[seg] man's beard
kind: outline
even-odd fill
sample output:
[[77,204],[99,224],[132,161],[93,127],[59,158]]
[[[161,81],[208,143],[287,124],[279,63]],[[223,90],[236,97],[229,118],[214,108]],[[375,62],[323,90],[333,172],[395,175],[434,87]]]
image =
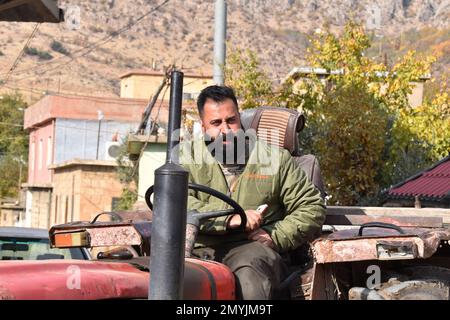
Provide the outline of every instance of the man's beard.
[[236,133],[230,131],[229,133],[225,134],[221,134],[214,138],[205,133],[205,143],[208,149],[211,154],[216,160],[222,164],[228,165],[239,164],[245,164],[246,162],[248,150],[248,146],[245,136],[241,130]]

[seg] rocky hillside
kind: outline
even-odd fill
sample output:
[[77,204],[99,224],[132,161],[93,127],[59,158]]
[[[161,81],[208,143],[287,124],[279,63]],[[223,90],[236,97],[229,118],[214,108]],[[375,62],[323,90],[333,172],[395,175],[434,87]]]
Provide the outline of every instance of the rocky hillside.
[[[149,0],[67,0],[59,2],[62,6],[78,4],[81,14],[81,24],[79,30],[68,30],[65,24],[42,24],[6,84],[0,90],[21,89],[28,99],[37,99],[45,90],[104,96],[119,95],[119,75],[130,69],[141,69],[160,68],[173,62],[192,72],[211,73],[213,38],[214,0],[171,0],[164,6],[136,23],[137,20],[164,0]],[[293,66],[303,63],[303,59],[308,42],[308,35],[326,24],[338,32],[349,18],[377,25],[375,41],[382,41],[382,49],[392,56],[411,47],[423,51],[438,49],[442,51],[443,62],[436,66],[441,70],[448,69],[449,37],[450,0],[228,0],[228,33],[229,47],[246,47],[258,52],[264,66],[275,80],[282,79]],[[33,23],[2,23],[0,25],[0,80],[4,78],[35,27]],[[421,34],[427,35],[424,43]],[[372,50],[373,55],[378,54],[378,50]],[[394,44],[399,40],[400,46]]]

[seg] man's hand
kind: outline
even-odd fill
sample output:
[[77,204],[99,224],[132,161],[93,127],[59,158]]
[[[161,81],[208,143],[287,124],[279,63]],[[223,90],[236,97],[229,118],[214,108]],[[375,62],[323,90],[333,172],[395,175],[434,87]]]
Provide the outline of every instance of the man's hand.
[[[245,231],[250,232],[255,230],[261,226],[262,222],[262,214],[255,210],[246,210],[245,213],[247,218],[247,222],[246,226]],[[239,227],[241,223],[241,218],[239,215],[235,214],[229,219],[227,227],[229,229],[235,229]]]
[[267,232],[262,229],[258,229],[249,234],[249,240],[257,241],[273,249],[275,248],[274,242],[273,241],[271,237]]

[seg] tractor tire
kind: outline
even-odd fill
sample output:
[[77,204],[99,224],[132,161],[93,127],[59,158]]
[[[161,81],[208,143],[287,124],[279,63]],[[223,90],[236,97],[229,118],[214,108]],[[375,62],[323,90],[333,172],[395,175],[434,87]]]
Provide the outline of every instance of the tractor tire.
[[388,281],[381,284],[378,289],[371,289],[356,287],[349,289],[349,299],[352,300],[450,300],[450,269],[432,266],[414,266],[407,267],[397,271],[402,277],[391,277]]
[[385,300],[449,300],[449,286],[444,283],[440,281],[424,280],[414,280],[412,281],[406,281],[393,284],[388,287],[381,290],[378,290],[378,294]]

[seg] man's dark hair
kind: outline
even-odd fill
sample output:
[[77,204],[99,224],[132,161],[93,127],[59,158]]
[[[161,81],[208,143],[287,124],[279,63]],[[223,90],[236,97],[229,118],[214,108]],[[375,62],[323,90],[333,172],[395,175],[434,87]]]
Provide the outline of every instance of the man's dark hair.
[[208,98],[216,102],[222,102],[228,99],[232,99],[237,109],[238,107],[237,99],[233,89],[226,86],[221,86],[213,85],[207,87],[203,89],[198,97],[197,101],[197,105],[198,111],[200,116],[203,116],[204,108],[205,103]]

